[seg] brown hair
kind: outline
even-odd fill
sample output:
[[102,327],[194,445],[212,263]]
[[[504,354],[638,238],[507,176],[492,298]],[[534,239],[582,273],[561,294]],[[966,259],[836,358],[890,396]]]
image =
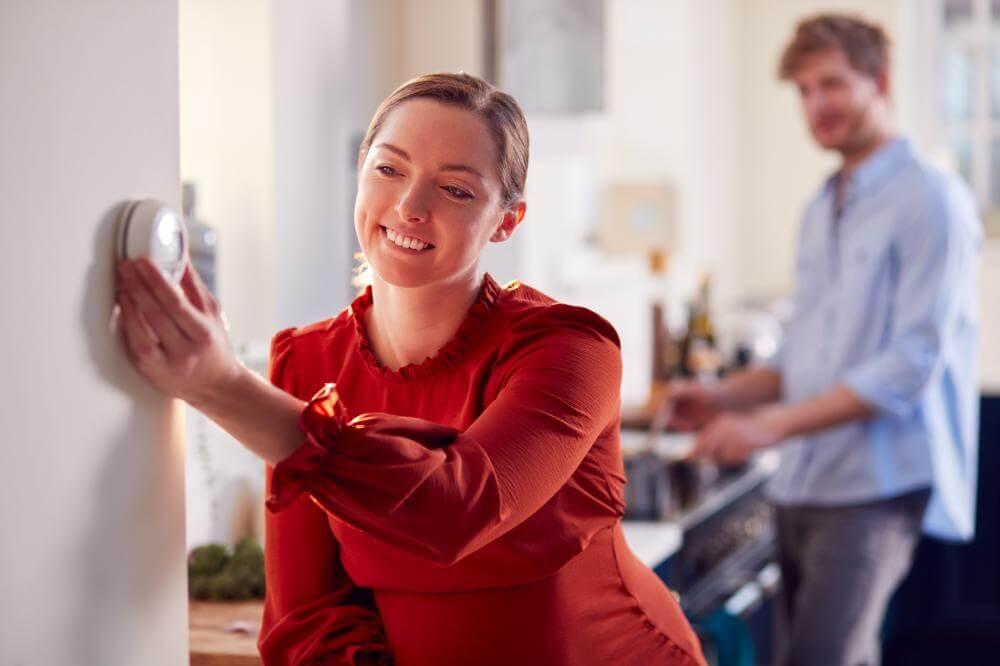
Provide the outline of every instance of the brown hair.
[[797,26],[794,36],[785,48],[780,60],[778,75],[780,79],[787,80],[793,77],[804,56],[821,51],[840,50],[845,54],[854,69],[874,78],[886,72],[889,66],[889,38],[880,26],[858,17],[841,14],[822,14],[801,21]]
[[410,80],[398,88],[383,101],[374,114],[359,151],[359,167],[363,162],[376,136],[381,129],[389,112],[409,100],[420,98],[431,99],[474,112],[484,120],[490,129],[497,149],[497,168],[502,187],[502,208],[509,208],[523,196],[527,174],[529,149],[527,123],[523,113],[514,98],[478,77],[459,72],[427,74]]

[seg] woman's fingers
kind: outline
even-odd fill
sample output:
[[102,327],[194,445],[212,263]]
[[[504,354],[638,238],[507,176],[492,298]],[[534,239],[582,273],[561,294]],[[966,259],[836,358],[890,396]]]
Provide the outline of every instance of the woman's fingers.
[[192,265],[188,263],[181,282],[187,294],[189,289],[197,295],[202,306],[201,311],[218,322],[228,335],[229,325],[218,301]]
[[[183,292],[168,281],[152,263],[145,259],[138,259],[134,265],[140,282],[144,288],[136,296],[143,314],[163,343],[169,355],[174,356],[188,353],[192,345],[199,346],[208,342],[211,336],[206,322],[199,312],[194,308]],[[145,298],[140,300],[140,293]]]
[[136,310],[150,327],[154,335],[160,342],[168,357],[175,358],[183,353],[190,344],[187,338],[153,292],[142,275],[137,262],[125,263],[121,268],[123,285],[127,295],[131,297]]
[[207,312],[209,301],[206,299],[207,289],[203,289],[203,283],[191,263],[188,260],[185,265],[185,269],[180,282],[181,287],[184,293],[192,304],[201,312]]
[[195,303],[200,311],[212,316],[221,315],[221,309],[218,302],[197,271],[189,261],[186,266],[181,279],[181,284],[182,288],[192,302]]
[[120,292],[118,299],[120,309],[119,318],[119,329],[131,360],[141,369],[147,368],[151,365],[164,362],[165,357],[158,340],[152,330],[142,318],[132,297],[126,292]]
[[148,259],[120,262],[118,268],[120,291],[117,299],[121,307],[119,325],[125,346],[131,360],[152,384],[167,394],[187,400],[205,390],[205,386],[229,376],[238,363],[222,332],[223,324],[217,302],[205,291],[200,294],[197,276],[187,266],[185,281],[181,286],[173,285]]

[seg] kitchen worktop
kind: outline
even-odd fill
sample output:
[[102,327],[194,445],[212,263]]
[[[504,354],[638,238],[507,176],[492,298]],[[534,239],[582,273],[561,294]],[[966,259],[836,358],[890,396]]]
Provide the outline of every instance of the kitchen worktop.
[[682,546],[683,536],[682,528],[678,523],[669,521],[622,521],[623,532],[627,543],[636,556],[648,567],[654,568],[668,559]]
[[263,613],[263,602],[258,600],[238,602],[205,602],[191,600],[189,607],[189,642],[191,666],[260,666],[262,663],[257,650],[256,643]]

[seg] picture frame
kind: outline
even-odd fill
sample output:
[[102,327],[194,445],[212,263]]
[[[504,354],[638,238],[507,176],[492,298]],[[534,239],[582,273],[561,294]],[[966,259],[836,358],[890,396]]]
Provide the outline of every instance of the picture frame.
[[605,107],[605,28],[606,20],[604,0],[486,0],[484,9],[486,46],[484,74],[486,78],[516,98],[526,113],[561,114],[601,113]]

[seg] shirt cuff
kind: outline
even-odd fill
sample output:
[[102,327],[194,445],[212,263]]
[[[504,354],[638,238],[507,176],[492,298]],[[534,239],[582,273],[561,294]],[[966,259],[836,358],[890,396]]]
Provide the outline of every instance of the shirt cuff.
[[290,455],[276,464],[272,475],[270,493],[266,500],[267,510],[277,512],[294,502],[305,489],[302,482],[314,474],[316,469],[322,467],[330,454],[330,445],[334,442],[347,421],[347,411],[333,383],[327,383],[310,399],[300,416],[298,425],[306,440]]
[[866,366],[862,366],[848,371],[840,382],[854,392],[857,396],[880,412],[902,418],[913,408],[907,401],[901,399],[885,388],[877,376],[876,371]]

